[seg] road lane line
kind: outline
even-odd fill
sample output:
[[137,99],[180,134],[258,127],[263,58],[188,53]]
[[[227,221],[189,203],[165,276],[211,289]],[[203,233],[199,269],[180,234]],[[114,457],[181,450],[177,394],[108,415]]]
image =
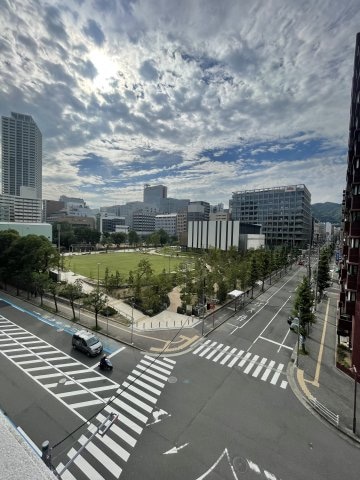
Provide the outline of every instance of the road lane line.
[[[93,400],[72,404],[68,404],[70,408],[76,409],[94,405],[103,404],[104,404],[104,401],[97,399]],[[56,396],[58,396],[57,394]]]
[[259,336],[258,338],[262,340],[267,341],[276,345],[280,345],[280,346],[277,352],[282,348],[285,348],[290,350],[293,351],[293,347],[288,347],[290,346],[283,345],[283,343],[280,343],[265,337]]
[[291,294],[286,301],[283,304],[277,311],[271,319],[263,329],[258,336],[252,343],[247,350],[248,351],[250,350],[257,341],[262,335],[264,332],[277,316],[291,298]]
[[285,287],[285,285],[289,282],[297,275],[298,275],[298,271],[296,271],[293,276],[288,279],[284,284],[271,295],[263,306],[259,308],[259,310],[252,315],[247,321],[242,324],[239,328],[242,328],[253,318],[266,306],[267,306],[270,299],[278,293],[281,289]]
[[314,380],[313,380],[312,384],[317,387],[319,387],[319,381],[320,371],[324,346],[326,332],[327,326],[329,309],[330,305],[330,299],[328,299],[323,328],[320,344],[319,352],[317,362]]

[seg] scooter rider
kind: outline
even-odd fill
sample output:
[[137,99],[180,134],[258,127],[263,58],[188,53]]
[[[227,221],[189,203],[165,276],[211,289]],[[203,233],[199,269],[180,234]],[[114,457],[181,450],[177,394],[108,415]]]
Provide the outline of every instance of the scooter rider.
[[100,366],[106,368],[107,366],[107,356],[108,355],[104,354],[101,359],[100,362]]

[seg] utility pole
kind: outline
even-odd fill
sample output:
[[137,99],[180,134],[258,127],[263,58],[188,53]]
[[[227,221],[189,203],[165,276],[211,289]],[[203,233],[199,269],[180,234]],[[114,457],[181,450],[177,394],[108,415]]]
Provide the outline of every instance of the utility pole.
[[131,338],[130,343],[133,344],[133,336],[134,320],[133,314],[134,306],[134,298],[132,298],[132,308],[131,325]]
[[356,434],[356,409],[357,391],[357,370],[355,365],[353,365],[351,369],[354,374],[354,399],[353,418],[353,433]]

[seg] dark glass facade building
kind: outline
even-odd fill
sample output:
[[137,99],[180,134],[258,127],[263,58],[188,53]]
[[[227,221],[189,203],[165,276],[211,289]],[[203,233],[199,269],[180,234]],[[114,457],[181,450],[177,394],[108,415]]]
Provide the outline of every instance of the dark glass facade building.
[[305,185],[301,184],[270,188],[233,192],[233,196],[229,203],[232,220],[239,220],[243,223],[258,224],[262,225],[262,233],[265,234],[265,242],[267,246],[286,245],[299,247],[303,247],[310,243],[312,232],[311,199],[311,194]]

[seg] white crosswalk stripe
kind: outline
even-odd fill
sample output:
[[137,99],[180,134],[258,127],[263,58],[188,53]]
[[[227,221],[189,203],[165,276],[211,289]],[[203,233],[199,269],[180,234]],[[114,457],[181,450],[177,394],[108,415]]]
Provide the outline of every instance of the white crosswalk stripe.
[[[73,480],[78,478],[80,469],[83,476],[92,480],[119,478],[126,463],[154,408],[176,364],[175,360],[165,357],[161,358],[145,355],[127,376],[121,385],[62,352],[46,342],[9,321],[0,321],[0,352],[15,365],[84,421],[89,417],[85,411],[101,410],[87,427],[87,431],[79,433],[79,438],[61,460],[56,468],[57,472],[61,472],[70,459],[74,459],[61,476],[62,480]],[[116,414],[116,420],[104,436],[97,434],[92,436],[108,417],[110,413]],[[85,445],[83,450],[78,452]]]
[[235,367],[242,370],[243,373],[249,375],[253,378],[261,378],[262,381],[268,381],[272,385],[276,385],[283,389],[287,388],[288,383],[285,379],[278,383],[280,376],[285,376],[284,368],[284,364],[280,364],[275,368],[276,362],[268,359],[264,357],[260,359],[259,355],[255,355],[251,352],[246,352],[230,346],[226,346],[215,341],[208,340],[196,348],[192,353],[200,357],[230,368]]

